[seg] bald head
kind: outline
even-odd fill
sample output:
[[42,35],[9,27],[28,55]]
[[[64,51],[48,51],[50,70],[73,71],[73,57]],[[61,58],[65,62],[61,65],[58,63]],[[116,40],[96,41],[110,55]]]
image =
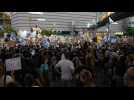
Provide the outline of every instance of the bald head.
[[127,72],[128,76],[133,76],[134,78],[134,67],[130,67]]
[[80,80],[83,82],[91,81],[92,79],[92,73],[89,71],[85,69],[83,69],[80,73]]
[[129,54],[127,57],[127,64],[129,65],[133,65],[134,63],[134,54]]
[[127,75],[128,87],[134,87],[134,67],[130,67],[127,71]]

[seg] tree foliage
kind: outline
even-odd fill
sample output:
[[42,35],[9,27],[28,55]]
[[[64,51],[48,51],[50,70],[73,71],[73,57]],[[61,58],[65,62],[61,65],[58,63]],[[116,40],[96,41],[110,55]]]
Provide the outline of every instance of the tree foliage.
[[9,25],[5,25],[1,28],[0,29],[0,37],[4,36],[4,33],[8,33],[9,34],[13,33],[17,33],[15,29],[14,29]]
[[16,34],[16,30],[14,30],[10,25],[8,26],[4,26],[3,28],[3,32],[6,33],[10,33],[15,32]]
[[4,34],[4,32],[1,28],[0,30],[0,36],[1,38]]
[[54,32],[51,30],[46,29],[42,29],[41,35],[42,33],[43,37],[44,35],[48,36],[56,34],[56,32]]
[[134,27],[128,27],[127,31],[126,31],[125,35],[130,36],[134,36]]

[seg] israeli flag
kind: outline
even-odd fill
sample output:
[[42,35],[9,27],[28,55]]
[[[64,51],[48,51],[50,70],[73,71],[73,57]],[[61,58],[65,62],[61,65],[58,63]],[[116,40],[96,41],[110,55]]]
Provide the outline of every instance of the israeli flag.
[[114,22],[111,18],[110,16],[109,18],[109,23],[112,24]]

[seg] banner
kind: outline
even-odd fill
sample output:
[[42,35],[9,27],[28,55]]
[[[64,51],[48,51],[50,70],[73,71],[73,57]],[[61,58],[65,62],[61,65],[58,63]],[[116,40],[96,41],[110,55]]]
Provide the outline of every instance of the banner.
[[7,43],[8,47],[12,47],[16,46],[16,41],[8,41]]
[[6,67],[6,71],[20,70],[22,68],[21,65],[21,58],[19,57],[16,58],[8,59],[5,61]]

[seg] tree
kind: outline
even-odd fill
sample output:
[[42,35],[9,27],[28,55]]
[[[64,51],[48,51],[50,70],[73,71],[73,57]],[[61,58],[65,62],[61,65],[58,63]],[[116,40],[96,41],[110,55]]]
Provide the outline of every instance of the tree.
[[42,35],[45,36],[43,35],[49,36],[49,34],[48,30],[44,29],[43,29],[41,33],[41,35]]
[[15,30],[9,25],[5,26],[3,28],[4,33],[12,33],[12,32],[16,33],[16,30]]
[[4,33],[3,29],[0,29],[0,37],[3,37]]
[[134,28],[132,27],[128,27],[127,31],[125,35],[132,36],[134,36]]
[[43,35],[44,37],[44,35],[48,36],[56,34],[56,32],[54,32],[51,30],[46,29],[42,29],[41,35]]
[[0,37],[3,37],[4,35],[4,33],[9,33],[7,34],[15,33],[16,34],[17,33],[16,30],[14,30],[10,25],[6,25],[1,28],[0,29]]

